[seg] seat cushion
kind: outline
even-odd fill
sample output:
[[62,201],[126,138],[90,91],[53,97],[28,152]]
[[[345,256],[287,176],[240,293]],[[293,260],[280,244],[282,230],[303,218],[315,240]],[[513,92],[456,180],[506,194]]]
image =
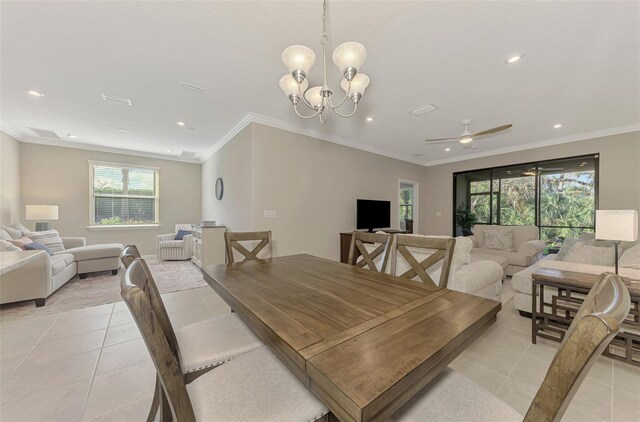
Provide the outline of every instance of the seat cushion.
[[509,406],[491,393],[467,378],[451,369],[446,368],[422,390],[392,416],[391,420],[396,421],[408,422],[412,421],[421,422],[426,421],[453,422],[470,421],[479,422],[483,421],[490,422],[522,421],[522,416]]
[[74,255],[69,254],[60,253],[62,254],[56,254],[51,256],[52,276],[60,272],[69,265],[74,262]]
[[524,255],[517,252],[512,252],[508,251],[498,250],[482,248],[474,248],[471,252],[472,255],[499,256],[507,258],[510,265],[525,267],[531,265],[536,261],[537,257],[535,256]]
[[186,386],[187,387],[197,421],[247,421],[300,422],[317,420],[328,412],[328,408],[314,396],[265,345],[257,349],[242,355],[201,376]]
[[124,245],[117,243],[112,243],[110,244],[99,244],[83,246],[64,250],[64,253],[72,254],[75,258],[76,261],[114,257],[119,257]]
[[212,366],[216,366],[238,356],[264,345],[243,322],[236,314],[227,314],[201,321],[175,330],[180,350],[182,369],[186,373]]
[[183,248],[184,246],[184,240],[167,240],[163,241],[159,241],[159,247],[162,248]]

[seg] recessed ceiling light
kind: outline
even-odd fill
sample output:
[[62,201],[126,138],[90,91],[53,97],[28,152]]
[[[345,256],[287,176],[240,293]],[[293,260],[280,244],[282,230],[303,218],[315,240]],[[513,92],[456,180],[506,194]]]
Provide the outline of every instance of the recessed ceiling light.
[[38,91],[34,90],[27,90],[27,93],[33,96],[40,97],[42,97],[46,95]]
[[556,124],[552,127],[555,129],[558,129],[562,127],[562,124]]
[[367,117],[366,120],[367,122],[371,122],[375,119],[372,117]]
[[507,64],[513,64],[519,61],[524,57],[524,53],[520,52],[516,53],[514,53],[506,57],[504,61]]
[[125,128],[118,128],[118,131],[122,132],[126,132],[129,130]]
[[448,152],[452,149],[450,148],[445,148],[445,151]]
[[73,139],[77,138],[77,136],[72,134],[71,134],[66,135],[70,138],[74,138]]
[[172,149],[166,149],[167,152],[174,152],[174,150]]
[[177,125],[183,127],[181,126],[185,126],[185,123],[182,121],[176,121],[176,123]]

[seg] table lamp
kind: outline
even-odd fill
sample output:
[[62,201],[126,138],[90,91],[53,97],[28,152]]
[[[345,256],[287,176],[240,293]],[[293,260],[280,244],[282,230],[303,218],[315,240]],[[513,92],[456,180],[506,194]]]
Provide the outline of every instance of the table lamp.
[[26,205],[26,220],[31,221],[37,221],[35,229],[37,231],[44,231],[50,229],[50,225],[48,221],[58,221],[58,205]]
[[638,237],[638,210],[596,210],[596,231],[595,238],[602,240],[610,240],[614,241],[615,247],[615,273],[618,274],[618,246],[621,241],[636,241]]

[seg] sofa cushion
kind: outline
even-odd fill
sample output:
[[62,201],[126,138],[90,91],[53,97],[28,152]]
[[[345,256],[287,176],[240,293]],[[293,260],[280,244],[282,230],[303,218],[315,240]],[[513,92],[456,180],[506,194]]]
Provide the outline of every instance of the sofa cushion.
[[9,240],[13,239],[9,234],[4,228],[0,228],[0,240]]
[[594,244],[589,244],[592,242],[577,241],[569,250],[562,261],[586,264],[606,266],[610,266],[614,265],[614,248],[607,245],[601,246]]
[[513,241],[513,230],[509,228],[504,229],[500,228],[501,229],[496,228],[494,229],[489,229],[485,230],[484,235],[484,245],[482,245],[484,248],[507,251],[512,251]]
[[25,250],[41,250],[46,251],[48,255],[52,256],[53,255],[52,251],[48,248],[48,246],[38,242],[32,242],[28,244],[25,244]]
[[640,244],[635,246],[634,246],[627,249],[623,252],[619,259],[619,266],[622,267],[640,269]]
[[0,252],[15,252],[23,250],[13,244],[6,240],[0,240]]
[[525,267],[529,266],[536,262],[537,258],[536,256],[525,255],[517,252],[490,249],[480,248],[475,248],[470,252],[474,255],[496,255],[508,258],[510,265]]
[[37,242],[45,245],[53,252],[59,252],[64,250],[64,245],[57,230],[48,230],[44,231],[36,232],[31,232],[25,235],[34,242]]
[[18,239],[24,236],[22,230],[9,226],[3,226],[4,231],[13,239]]
[[184,241],[182,240],[165,240],[167,241],[162,241],[159,243],[159,247],[162,248],[183,248],[184,246]]
[[97,259],[115,257],[119,257],[124,245],[117,243],[112,243],[110,244],[99,244],[83,246],[64,250],[64,254],[72,254],[76,261],[81,261],[93,259]]
[[74,262],[74,257],[70,254],[58,254],[51,257],[52,276],[53,275],[57,274],[65,269],[69,265]]
[[539,230],[537,226],[511,226],[513,233],[513,239],[512,237],[513,245],[513,250],[517,250],[522,243],[532,240],[539,240]]

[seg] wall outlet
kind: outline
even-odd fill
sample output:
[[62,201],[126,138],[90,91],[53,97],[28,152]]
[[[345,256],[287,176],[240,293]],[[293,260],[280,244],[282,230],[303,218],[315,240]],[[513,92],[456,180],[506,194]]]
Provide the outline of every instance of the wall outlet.
[[276,210],[264,210],[263,213],[264,218],[276,218],[277,215]]

